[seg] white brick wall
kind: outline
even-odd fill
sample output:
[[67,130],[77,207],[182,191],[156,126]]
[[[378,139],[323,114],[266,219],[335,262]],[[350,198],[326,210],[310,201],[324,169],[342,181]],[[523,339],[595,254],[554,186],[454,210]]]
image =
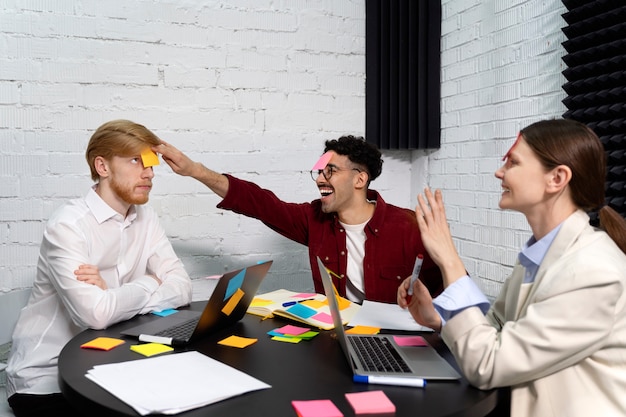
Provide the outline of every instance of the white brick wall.
[[566,68],[560,59],[565,53],[560,43],[566,39],[560,30],[565,24],[560,15],[566,11],[561,1],[512,0],[443,0],[442,43],[442,147],[429,156],[429,180],[431,187],[443,188],[450,224],[460,253],[470,274],[477,279],[488,296],[495,297],[515,261],[519,249],[531,234],[521,214],[498,210],[500,183],[494,176],[503,156],[512,144],[519,129],[539,119],[558,117],[566,110],[560,101],[566,96],[561,87],[565,80],[560,73]]
[[[91,182],[83,154],[89,136],[100,123],[116,118],[127,118],[143,124],[210,167],[259,182],[289,201],[310,201],[318,196],[307,171],[321,153],[323,141],[346,133],[363,134],[365,123],[365,6],[363,0],[217,1],[84,1],[50,0],[46,2],[7,0],[0,5],[0,279],[0,292],[27,287],[32,282],[43,223],[65,199],[82,196]],[[490,295],[494,295],[528,234],[523,217],[497,210],[499,185],[492,175],[520,127],[538,119],[562,114],[561,33],[563,7],[558,0],[443,0],[442,73],[442,148],[435,151],[385,152],[384,174],[372,184],[390,203],[413,208],[416,194],[427,184],[444,189],[451,226],[468,269]],[[176,249],[194,278],[270,257],[276,261],[264,288],[286,287],[305,290],[311,287],[306,249],[277,235],[259,222],[215,209],[218,199],[198,182],[172,174],[167,166],[158,166],[151,203],[159,212]]]

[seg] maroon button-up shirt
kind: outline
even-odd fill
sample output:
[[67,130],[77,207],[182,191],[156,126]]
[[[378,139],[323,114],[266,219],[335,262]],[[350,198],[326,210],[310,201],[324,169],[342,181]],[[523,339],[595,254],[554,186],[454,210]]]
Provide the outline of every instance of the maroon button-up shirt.
[[[307,203],[290,203],[280,200],[273,192],[261,188],[255,184],[227,175],[229,180],[229,191],[218,207],[258,219],[280,234],[309,248],[309,255],[315,290],[320,293],[324,293],[316,258],[319,257],[327,268],[344,278],[346,274],[347,262],[346,232],[339,222],[337,213],[322,213],[320,199]],[[434,296],[439,294],[443,288],[441,273],[424,248],[414,211],[387,204],[376,191],[368,190],[368,200],[376,202],[375,213],[365,227],[365,255],[363,261],[365,299],[378,302],[395,303],[397,299],[397,289],[402,280],[411,275],[415,259],[418,254],[423,254],[424,260],[420,278]],[[339,279],[333,276],[334,285],[342,296],[346,296],[346,279]]]

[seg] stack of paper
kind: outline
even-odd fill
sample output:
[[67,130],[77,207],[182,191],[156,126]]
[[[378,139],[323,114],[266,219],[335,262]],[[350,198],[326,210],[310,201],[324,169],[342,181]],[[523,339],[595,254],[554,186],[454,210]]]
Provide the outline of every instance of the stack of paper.
[[376,327],[384,329],[415,331],[427,331],[432,332],[433,330],[427,327],[422,326],[415,322],[408,309],[403,309],[396,304],[376,302],[365,300],[361,307],[349,321],[348,326],[365,326]]
[[153,413],[174,414],[213,403],[251,391],[270,388],[269,385],[231,367],[195,351],[190,351],[151,358],[96,366],[87,372],[86,377],[99,385],[133,408],[142,416]]

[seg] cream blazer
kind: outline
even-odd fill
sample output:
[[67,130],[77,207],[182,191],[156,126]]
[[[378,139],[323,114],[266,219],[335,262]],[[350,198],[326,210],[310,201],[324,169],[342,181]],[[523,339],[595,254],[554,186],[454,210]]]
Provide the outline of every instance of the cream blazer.
[[601,417],[626,416],[626,257],[605,232],[590,227],[587,213],[579,210],[566,219],[541,264],[534,283],[523,284],[524,269],[518,262],[486,316],[477,308],[466,309],[448,321],[442,331],[442,337],[451,350],[468,380],[481,389],[511,386],[511,417],[585,417],[596,416]]

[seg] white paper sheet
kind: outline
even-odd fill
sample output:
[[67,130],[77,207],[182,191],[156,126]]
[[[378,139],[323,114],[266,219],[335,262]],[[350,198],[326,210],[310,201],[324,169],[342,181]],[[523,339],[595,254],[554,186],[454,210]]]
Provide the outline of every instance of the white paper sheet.
[[99,385],[133,408],[141,415],[153,413],[174,414],[210,404],[251,391],[270,388],[271,386],[231,367],[195,351],[191,351],[150,358],[96,366],[87,372],[86,377]]
[[401,308],[396,304],[390,304],[365,300],[361,308],[347,325],[352,326],[361,325],[366,326],[377,327],[382,329],[416,331],[428,331],[432,332],[433,330],[427,327],[422,326],[415,322],[409,311]]

